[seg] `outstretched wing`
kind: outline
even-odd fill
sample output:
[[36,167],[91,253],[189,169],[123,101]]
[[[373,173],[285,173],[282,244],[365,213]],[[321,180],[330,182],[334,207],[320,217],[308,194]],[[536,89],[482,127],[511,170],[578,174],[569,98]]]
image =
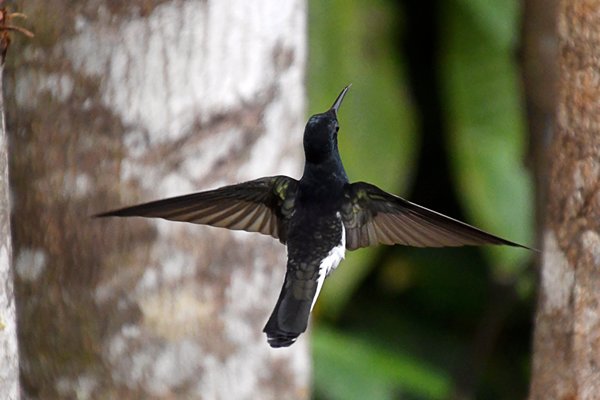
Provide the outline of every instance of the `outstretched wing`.
[[459,221],[423,207],[386,192],[369,183],[360,182],[347,185],[342,213],[346,234],[346,246],[348,250],[380,244],[399,244],[420,247],[448,247],[468,245],[500,244],[527,248],[527,247],[501,238]]
[[274,176],[223,187],[218,189],[160,200],[124,208],[95,215],[95,217],[128,217],[132,216],[161,218],[174,221],[181,221],[260,233],[272,236],[279,239],[282,243],[286,242],[289,219],[293,211],[298,182],[292,178],[284,176]]

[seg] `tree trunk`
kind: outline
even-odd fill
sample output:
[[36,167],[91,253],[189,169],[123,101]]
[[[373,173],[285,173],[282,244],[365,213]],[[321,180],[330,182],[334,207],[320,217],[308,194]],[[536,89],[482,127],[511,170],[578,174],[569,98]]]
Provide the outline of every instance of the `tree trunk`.
[[3,79],[4,63],[0,60],[0,283],[1,287],[0,292],[0,393],[3,399],[12,400],[19,400],[19,361],[17,339],[17,331],[15,301],[12,264],[12,250],[10,226],[10,207],[9,188],[7,134],[6,130],[3,93]]
[[193,225],[139,219],[117,220],[93,220],[88,215],[124,205],[196,191],[273,174],[297,175],[301,161],[301,140],[304,121],[305,1],[265,0],[134,1],[130,2],[31,0],[25,10],[36,29],[36,40],[19,52],[23,56],[10,68],[11,98],[20,112],[9,114],[12,137],[12,182],[16,207],[13,219],[23,383],[28,396],[40,398],[131,398],[274,399],[308,397],[309,361],[306,341],[302,340],[287,350],[269,349],[262,329],[277,299],[285,270],[285,248],[268,237]]
[[600,392],[600,258],[600,33],[600,2],[587,0],[562,0],[559,5],[558,18],[560,81],[556,122],[557,129],[552,138],[548,156],[549,177],[547,190],[548,206],[542,234],[543,247],[540,290],[535,326],[533,368],[530,399],[597,399]]

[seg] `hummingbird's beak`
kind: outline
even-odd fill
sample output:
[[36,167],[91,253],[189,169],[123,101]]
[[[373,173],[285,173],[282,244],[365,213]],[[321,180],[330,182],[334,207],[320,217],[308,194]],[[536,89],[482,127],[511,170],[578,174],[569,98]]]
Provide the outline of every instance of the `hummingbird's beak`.
[[333,110],[336,117],[337,119],[337,116],[338,110],[346,94],[352,85],[352,84],[347,85],[338,96],[335,101],[330,110]]

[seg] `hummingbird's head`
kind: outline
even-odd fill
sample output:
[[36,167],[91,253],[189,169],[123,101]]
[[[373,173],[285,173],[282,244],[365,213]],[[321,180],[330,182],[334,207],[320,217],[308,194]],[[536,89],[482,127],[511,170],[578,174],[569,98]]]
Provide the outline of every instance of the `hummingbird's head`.
[[337,140],[337,134],[339,130],[339,125],[337,115],[340,106],[351,85],[347,85],[340,93],[330,109],[323,113],[314,115],[310,117],[305,128],[304,137],[303,141],[306,159],[307,161],[317,163],[327,159],[334,153],[338,151]]

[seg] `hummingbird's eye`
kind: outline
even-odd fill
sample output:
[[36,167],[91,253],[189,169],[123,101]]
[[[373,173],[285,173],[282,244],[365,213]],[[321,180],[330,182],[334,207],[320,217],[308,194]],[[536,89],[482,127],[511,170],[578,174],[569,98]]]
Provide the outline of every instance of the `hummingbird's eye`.
[[339,130],[339,125],[336,125],[335,128],[335,129],[336,134]]

